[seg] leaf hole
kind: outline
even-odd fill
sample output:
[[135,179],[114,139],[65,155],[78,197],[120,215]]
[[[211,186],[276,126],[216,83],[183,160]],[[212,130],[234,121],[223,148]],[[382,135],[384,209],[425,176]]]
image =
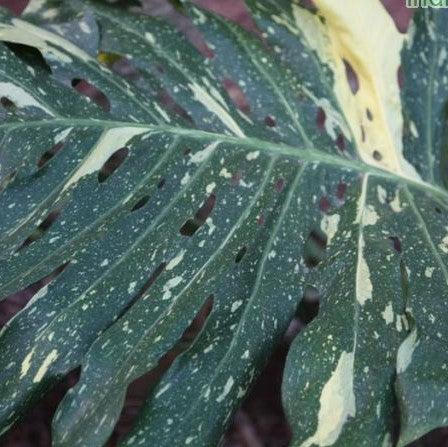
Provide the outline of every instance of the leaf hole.
[[354,95],[359,91],[359,80],[357,74],[350,63],[345,59],[343,59],[343,63],[344,63],[347,81],[351,90]]
[[337,147],[341,152],[345,152],[346,148],[346,145],[344,136],[340,133],[339,133],[337,137],[335,142]]
[[366,137],[365,130],[364,126],[362,125],[360,126],[361,132],[361,141],[364,142],[365,142]]
[[325,129],[326,118],[326,114],[323,108],[319,107],[317,110],[316,119],[316,124],[319,131],[323,132]]
[[316,318],[319,312],[320,301],[320,297],[319,292],[316,288],[312,286],[305,287],[304,295],[298,307],[297,312],[297,316],[304,325],[307,325]]
[[372,155],[375,160],[377,161],[381,161],[383,157],[382,158],[382,154],[377,150],[374,150]]
[[15,170],[4,176],[4,178],[0,180],[0,193],[4,192],[8,186],[12,183],[15,178],[17,174],[17,170]]
[[46,165],[62,148],[64,145],[63,141],[56,143],[52,148],[42,154],[40,158],[37,163],[37,165],[39,169]]
[[181,106],[177,103],[167,91],[161,90],[158,95],[158,101],[163,108],[164,109],[169,112],[180,117],[181,118],[189,122],[189,123],[193,123],[193,120],[190,114]]
[[66,262],[57,268],[48,275],[23,289],[8,296],[0,301],[0,329],[5,328],[16,314],[27,306],[31,302],[34,297],[38,297],[38,293],[46,286],[53,282],[66,268],[70,262]]
[[304,247],[304,259],[305,265],[309,268],[313,268],[317,267],[324,257],[325,251],[327,247],[327,237],[323,231],[318,228],[314,228],[310,233]]
[[319,201],[319,210],[324,213],[328,213],[330,211],[331,205],[329,198],[327,196],[323,196]]
[[62,378],[58,379],[55,386],[49,381],[45,388],[51,387],[50,391],[44,395],[36,393],[25,401],[22,408],[25,413],[24,417],[20,419],[2,439],[1,442],[2,447],[22,446],[25,447],[47,447],[51,445],[52,432],[51,434],[52,420],[58,406],[69,390],[75,386],[80,377],[81,367],[77,367],[68,373]]
[[166,266],[166,262],[161,262],[151,274],[145,283],[142,285],[137,294],[132,297],[121,310],[117,316],[109,325],[108,328],[114,324],[127,313],[130,308],[144,295],[156,281],[159,277],[165,270]]
[[0,103],[5,109],[10,110],[15,108],[16,106],[14,102],[7,97],[6,96],[2,96],[0,99]]
[[405,78],[404,71],[401,65],[398,67],[397,74],[397,79],[398,85],[401,91],[403,89],[405,82]]
[[49,229],[54,223],[59,216],[62,210],[54,210],[48,214],[46,218],[42,221],[34,231],[22,244],[17,251],[19,251],[27,247],[38,240],[42,238],[42,237]]
[[397,253],[401,253],[402,251],[402,245],[400,239],[396,236],[390,236],[389,239],[391,242],[394,249]]
[[148,396],[157,386],[160,382],[163,376],[169,369],[175,360],[190,347],[191,347],[196,340],[203,329],[213,309],[214,300],[214,296],[210,295],[198,311],[175,345],[161,357],[156,367],[151,369],[147,372],[129,384],[121,413],[113,432],[105,446],[112,447],[121,443],[125,444],[124,438],[130,435]]
[[51,75],[52,71],[46,60],[39,49],[28,45],[10,42],[1,42],[4,44],[23,62],[34,69],[39,69]]
[[265,117],[264,121],[265,125],[272,128],[276,126],[276,119],[271,115],[269,115]]
[[347,189],[347,185],[346,183],[341,181],[338,185],[336,191],[336,198],[341,202],[345,201],[345,197]]
[[71,82],[72,87],[79,93],[87,97],[100,107],[104,112],[109,112],[111,107],[109,100],[106,95],[92,84],[87,81],[83,79],[78,78],[74,78]]
[[180,233],[181,235],[190,237],[194,235],[200,227],[204,224],[207,219],[211,214],[215,206],[216,202],[216,196],[213,192],[206,200],[202,206],[198,210],[193,218],[189,219],[184,223],[180,229]]
[[132,212],[136,211],[140,209],[145,206],[148,202],[150,197],[149,195],[145,195],[136,202],[132,208],[131,211]]
[[161,178],[157,186],[158,189],[163,189],[166,183],[166,182],[165,178]]
[[285,184],[285,180],[282,178],[278,178],[280,179],[277,179],[274,186],[276,191],[276,192],[280,193],[284,190]]
[[222,84],[228,95],[231,100],[236,107],[245,114],[249,115],[251,108],[249,103],[245,94],[239,85],[234,81],[228,78],[222,80]]
[[235,258],[235,263],[237,263],[237,264],[241,262],[247,251],[247,247],[245,246],[244,246],[240,248]]
[[98,174],[98,182],[101,183],[105,182],[123,163],[128,156],[129,150],[127,147],[123,147],[114,152],[106,161],[102,167]]

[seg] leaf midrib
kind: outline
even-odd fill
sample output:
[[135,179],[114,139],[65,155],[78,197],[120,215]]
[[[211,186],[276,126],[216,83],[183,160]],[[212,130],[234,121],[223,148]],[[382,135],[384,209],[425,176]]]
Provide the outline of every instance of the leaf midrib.
[[145,129],[153,133],[165,133],[208,141],[218,141],[235,145],[245,149],[259,150],[276,155],[282,155],[304,161],[312,162],[364,173],[393,181],[399,184],[406,184],[423,191],[428,192],[439,198],[444,199],[443,206],[448,209],[448,191],[434,184],[409,178],[402,175],[373,166],[356,159],[343,158],[320,150],[314,147],[304,148],[295,147],[281,142],[272,142],[254,137],[247,137],[243,138],[221,133],[164,125],[158,125],[134,122],[93,119],[61,118],[63,119],[41,120],[24,122],[17,124],[6,123],[0,125],[0,130],[5,129],[11,131],[22,128],[48,126],[59,126],[100,127],[106,130],[123,127],[133,127]]

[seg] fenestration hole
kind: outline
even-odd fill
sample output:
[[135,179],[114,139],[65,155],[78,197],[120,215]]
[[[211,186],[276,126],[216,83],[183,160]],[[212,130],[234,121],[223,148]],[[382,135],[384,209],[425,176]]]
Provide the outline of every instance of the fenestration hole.
[[311,231],[305,244],[304,251],[304,259],[305,265],[309,268],[316,268],[323,259],[325,255],[325,251],[327,247],[327,236],[318,228],[316,228]]
[[6,96],[2,96],[0,99],[0,104],[6,109],[11,110],[9,109],[13,109],[16,107],[14,102],[7,97]]
[[61,150],[64,145],[63,141],[56,143],[52,148],[44,152],[41,156],[37,163],[38,168],[42,168],[44,166]]
[[266,125],[267,126],[272,128],[276,126],[276,120],[273,116],[269,115],[267,116],[266,116],[264,121]]
[[124,161],[128,155],[129,151],[128,147],[123,147],[114,152],[108,159],[104,164],[98,174],[98,183],[102,183],[108,179],[121,165]]
[[382,156],[382,155],[378,150],[374,150],[373,153],[373,158],[377,161],[381,161],[383,157]]
[[247,247],[245,246],[244,246],[240,248],[235,258],[235,263],[237,263],[237,264],[241,262],[247,251]]
[[92,84],[84,79],[74,78],[71,82],[72,87],[79,93],[87,97],[100,107],[104,112],[109,112],[111,108],[110,102],[106,95],[100,90]]
[[194,217],[189,219],[184,223],[180,229],[180,233],[181,235],[190,237],[194,235],[200,227],[204,224],[207,219],[211,214],[215,206],[216,200],[216,196],[213,192],[206,200],[203,205],[199,208]]
[[137,201],[134,205],[131,210],[132,212],[137,211],[137,210],[142,208],[146,205],[149,200],[149,195],[145,195]]
[[23,243],[18,250],[19,251],[27,247],[38,240],[46,233],[56,220],[59,216],[62,211],[58,209],[51,212],[46,217],[30,235]]
[[343,62],[345,67],[346,75],[349,86],[351,90],[354,95],[359,91],[360,83],[359,85],[359,80],[357,75],[351,64],[345,59],[343,59]]

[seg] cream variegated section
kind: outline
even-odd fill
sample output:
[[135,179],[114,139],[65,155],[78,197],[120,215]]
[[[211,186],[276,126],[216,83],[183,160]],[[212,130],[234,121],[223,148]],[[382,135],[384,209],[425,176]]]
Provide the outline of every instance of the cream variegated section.
[[23,88],[11,82],[0,82],[0,96],[7,98],[19,107],[34,107],[42,110],[49,115],[54,115],[54,113]]
[[119,149],[123,147],[135,136],[148,132],[147,129],[140,127],[121,127],[105,130],[87,158],[76,171],[68,180],[64,186],[64,190],[68,189],[71,186],[79,181],[82,177],[100,170],[101,168],[111,155]]
[[359,227],[358,242],[357,264],[356,269],[356,300],[362,305],[364,305],[366,301],[372,299],[373,286],[371,280],[370,269],[365,258],[364,249],[365,251],[365,243],[363,231],[363,228],[366,223],[372,223],[372,215],[373,211],[366,205],[367,192],[369,177],[367,174],[363,180],[362,187],[359,200],[358,199],[357,214],[355,222]]
[[43,54],[50,59],[55,58],[65,63],[69,64],[73,62],[72,55],[85,62],[93,61],[94,59],[88,54],[77,46],[73,44],[69,41],[57,35],[19,19],[13,18],[10,24],[0,23],[0,40],[2,40],[35,47],[42,51]]
[[315,433],[309,438],[302,443],[300,447],[310,447],[314,445],[323,446],[329,446],[334,444],[337,440],[342,431],[344,425],[348,418],[356,416],[356,405],[353,385],[354,353],[343,351],[339,359],[338,363],[330,378],[323,387],[320,399],[320,407],[318,415],[318,425]]
[[[336,2],[331,0],[315,0],[319,12],[317,16],[294,4],[292,6],[297,28],[301,29],[310,46],[315,50],[322,61],[330,66],[334,74],[334,91],[353,134],[359,154],[366,163],[418,181],[420,178],[415,169],[404,157],[402,141],[403,125],[398,77],[398,70],[400,66],[400,53],[406,39],[406,35],[399,33],[390,16],[378,0]],[[345,61],[356,71],[360,89],[354,95],[347,81]],[[374,151],[380,153],[374,158]],[[325,19],[324,25],[319,16]]]

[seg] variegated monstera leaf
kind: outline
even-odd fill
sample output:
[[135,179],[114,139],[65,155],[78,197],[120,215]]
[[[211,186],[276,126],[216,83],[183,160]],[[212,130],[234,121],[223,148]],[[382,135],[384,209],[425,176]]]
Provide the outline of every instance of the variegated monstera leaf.
[[[1,12],[0,37],[1,146],[0,151],[0,297],[5,297],[47,276],[52,279],[0,332],[0,419],[3,433],[68,372],[81,366],[81,378],[61,402],[53,421],[54,446],[101,446],[107,440],[119,416],[128,385],[156,366],[161,356],[173,347],[198,313],[212,307],[201,332],[152,390],[123,446],[217,446],[226,423],[292,318],[307,286],[315,286],[321,295],[320,313],[293,343],[284,375],[283,400],[294,434],[293,446],[401,446],[448,422],[448,269],[448,200],[446,166],[445,104],[448,94],[446,11],[419,10],[407,34],[400,34],[379,0],[316,0],[317,13],[288,0],[248,1],[260,32],[259,36],[189,4],[184,5],[215,55],[206,59],[168,23],[101,2],[33,0],[21,20]],[[226,84],[245,93],[245,106],[236,107],[225,90]],[[124,61],[134,70],[126,78],[110,69],[111,62]],[[308,254],[315,243],[327,246],[323,262]],[[95,85],[101,107],[80,93]]]

